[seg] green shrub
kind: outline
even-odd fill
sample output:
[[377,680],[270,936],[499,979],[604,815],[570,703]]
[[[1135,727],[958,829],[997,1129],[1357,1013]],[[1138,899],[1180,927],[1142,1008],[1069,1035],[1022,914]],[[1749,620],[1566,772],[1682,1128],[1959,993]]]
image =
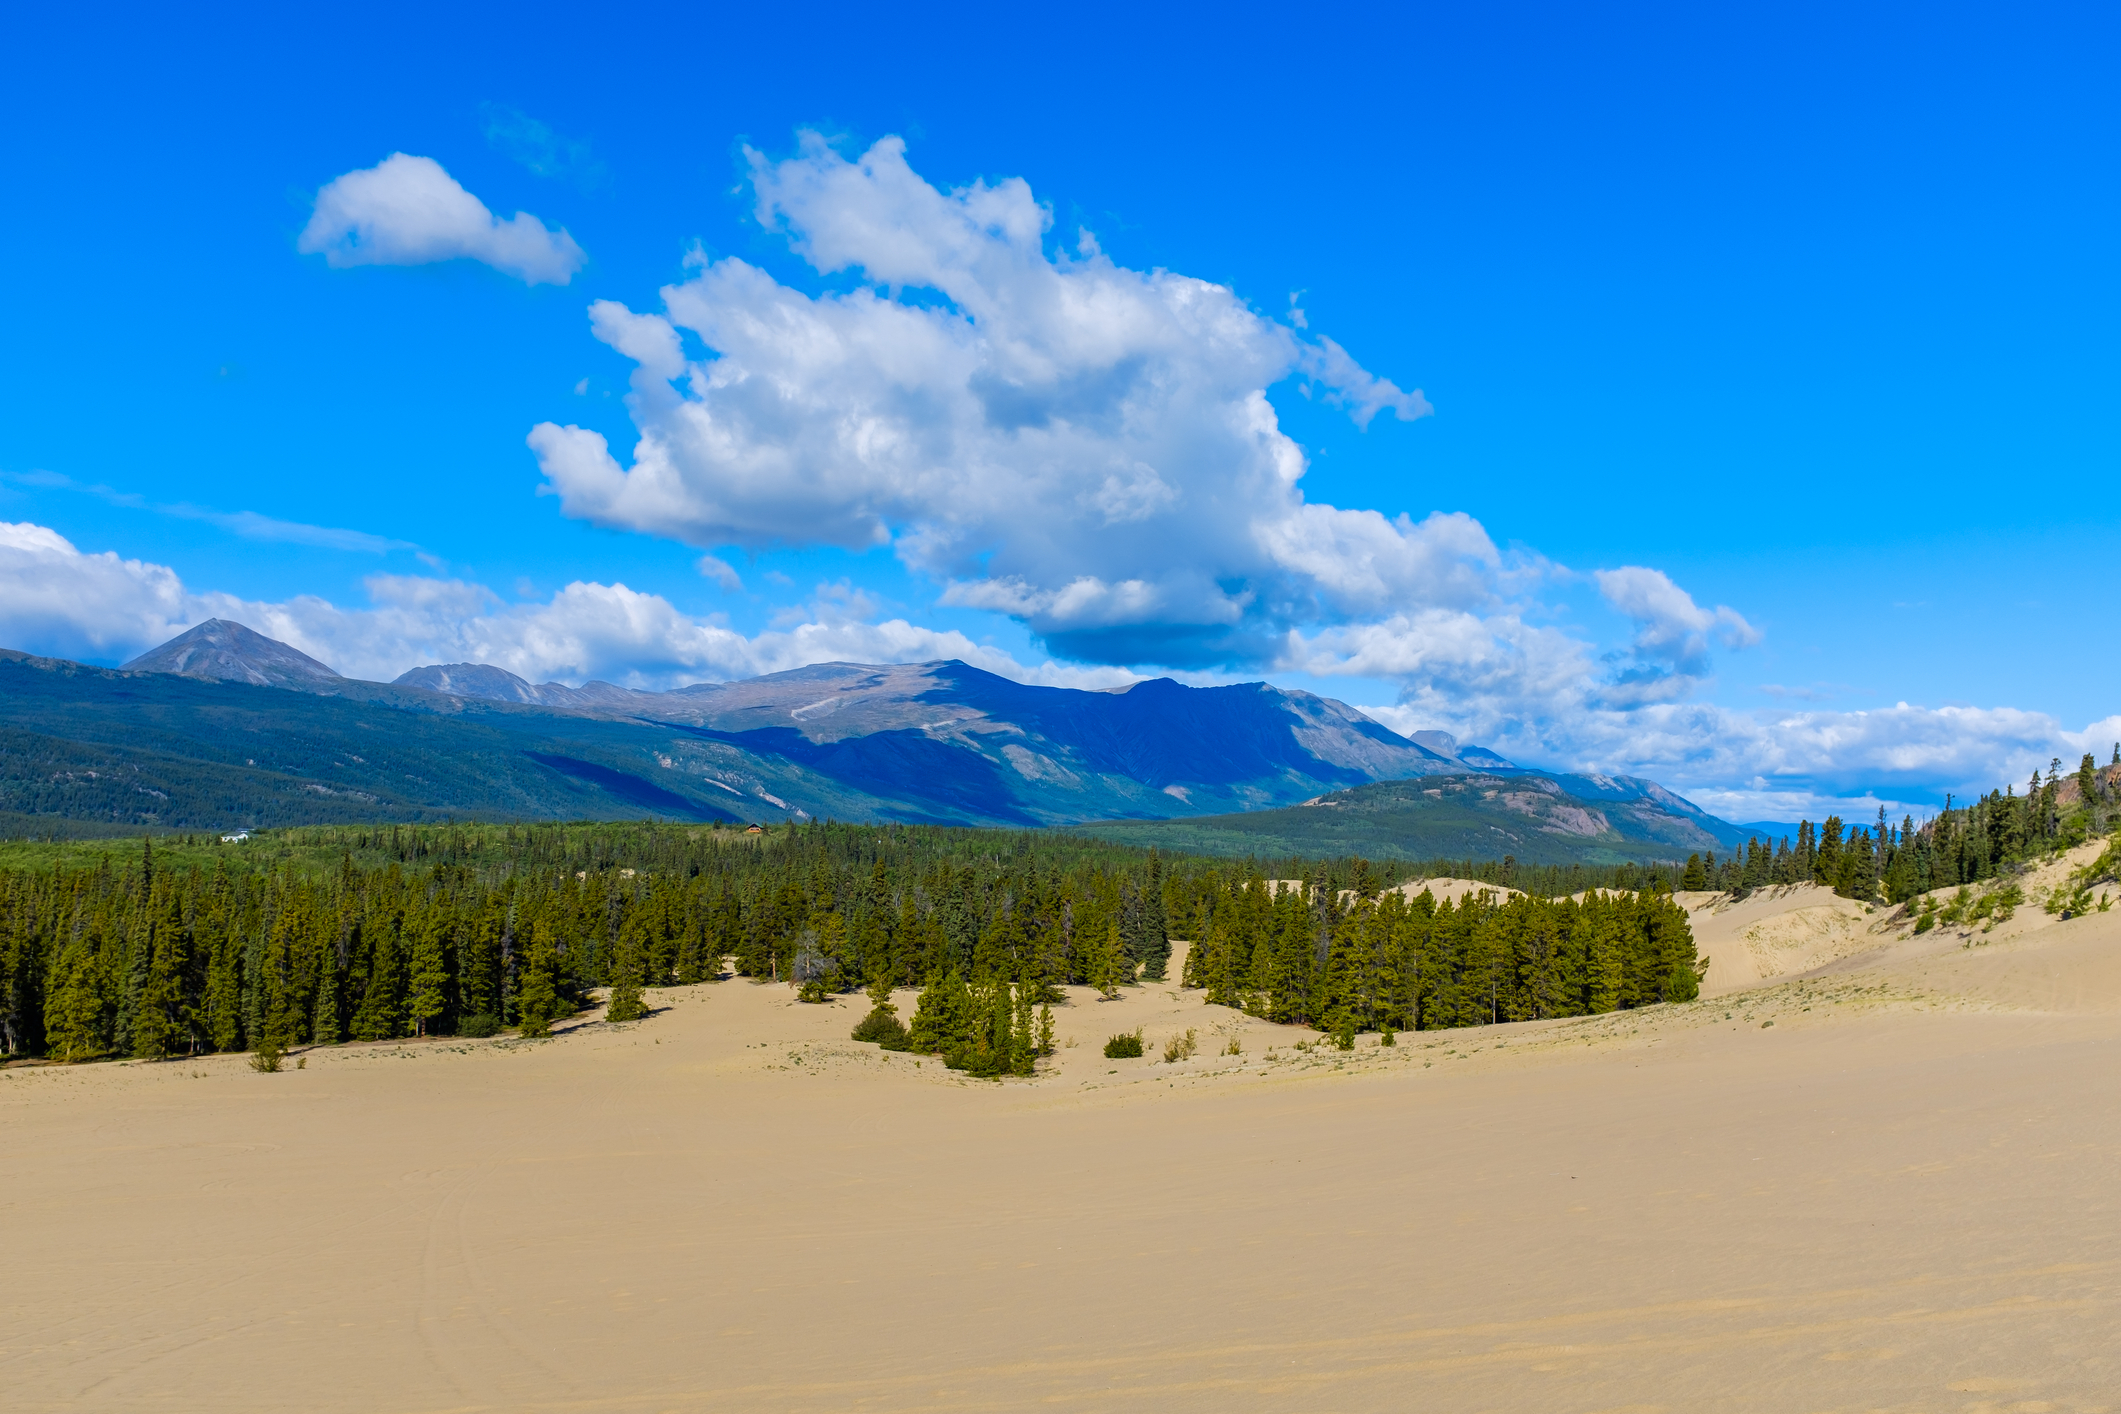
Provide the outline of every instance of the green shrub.
[[1144,1054],[1142,1032],[1139,1028],[1133,1032],[1114,1035],[1104,1045],[1104,1055],[1108,1058],[1139,1058]]
[[852,1039],[861,1042],[874,1042],[886,1051],[907,1051],[910,1046],[910,1032],[895,1014],[895,1007],[877,1006],[871,1010],[853,1030]]
[[1195,1029],[1190,1028],[1180,1035],[1175,1035],[1166,1042],[1163,1051],[1163,1059],[1167,1064],[1194,1057],[1197,1049],[1197,1037]]
[[481,1012],[466,1018],[458,1029],[458,1034],[463,1037],[474,1038],[488,1038],[498,1035],[502,1029],[499,1019],[491,1013]]

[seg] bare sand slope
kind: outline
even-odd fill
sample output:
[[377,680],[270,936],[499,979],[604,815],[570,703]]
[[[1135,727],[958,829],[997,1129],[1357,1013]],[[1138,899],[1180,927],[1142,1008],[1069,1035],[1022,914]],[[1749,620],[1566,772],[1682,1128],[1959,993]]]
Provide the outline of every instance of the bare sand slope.
[[1698,952],[1710,960],[1702,988],[1707,996],[1755,986],[1766,980],[1803,973],[1853,954],[1880,946],[1885,940],[1869,931],[1877,911],[1815,884],[1761,889],[1735,904],[1724,894],[1682,893],[1674,897],[1688,908]]
[[[2052,893],[2067,894],[2068,875],[2102,853],[2105,841],[2094,841],[2036,866],[2013,881],[2026,898],[2009,916],[1915,932],[1918,898],[1899,908],[1857,903],[1818,885],[1770,886],[1735,902],[1726,894],[1684,891],[1673,897],[1688,909],[1698,952],[1709,960],[1702,993],[1711,998],[1781,980],[1890,965],[1962,951],[1998,947],[2059,924],[2043,907]],[[1929,896],[1938,907],[1948,904],[1959,889],[1939,889]],[[1992,881],[1966,891],[1977,898],[2006,881]],[[2100,892],[2121,898],[2121,890],[2110,886]]]
[[1497,900],[1505,900],[1519,895],[1521,891],[1503,886],[1477,881],[1444,876],[1414,881],[1397,886],[1395,890],[1410,901],[1421,892],[1430,892],[1439,905],[1446,902],[1459,903],[1469,897],[1484,893],[1492,894]]
[[[735,982],[654,994],[666,1009],[625,1029],[588,1025],[546,1043],[386,1045],[313,1052],[306,1070],[258,1076],[240,1060],[11,1070],[0,1077],[0,1400],[8,1410],[916,1410],[2084,1411],[2121,1409],[2121,1096],[2121,909],[1974,948],[1637,1014],[1404,1037],[1396,1048],[1295,1052],[1293,1033],[1155,986],[1062,1009],[1060,1063],[1036,1082],[979,1083],[843,1040],[857,1006],[797,1007],[786,989]],[[1107,1062],[1096,1047],[1135,1024],[1147,1028],[1149,1060]],[[1201,1032],[1197,1059],[1164,1066],[1154,1048],[1186,1025]]]

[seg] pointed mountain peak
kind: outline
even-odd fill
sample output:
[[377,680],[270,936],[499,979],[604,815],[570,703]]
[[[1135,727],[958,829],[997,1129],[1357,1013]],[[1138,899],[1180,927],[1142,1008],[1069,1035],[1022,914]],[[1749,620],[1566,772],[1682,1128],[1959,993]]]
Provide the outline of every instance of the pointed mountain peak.
[[284,643],[266,637],[239,623],[215,618],[201,624],[123,665],[125,671],[166,673],[199,679],[236,681],[256,685],[308,690],[344,681],[333,669]]

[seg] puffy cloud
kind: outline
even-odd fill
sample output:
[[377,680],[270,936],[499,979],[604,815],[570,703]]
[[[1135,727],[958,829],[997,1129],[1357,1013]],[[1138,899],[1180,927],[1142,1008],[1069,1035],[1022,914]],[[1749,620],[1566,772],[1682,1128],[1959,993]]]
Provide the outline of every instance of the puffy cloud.
[[[2103,755],[2121,736],[2121,716],[2069,731],[2049,715],[2015,708],[1897,706],[1875,711],[1739,711],[1704,703],[1615,704],[1592,644],[1510,609],[1424,607],[1369,621],[1284,633],[1272,646],[1280,670],[1403,683],[1399,702],[1361,709],[1403,734],[1438,727],[1527,763],[1653,776],[1729,819],[1773,819],[1933,807],[1941,790],[1975,793],[2090,749]],[[33,651],[110,659],[130,656],[212,616],[236,619],[356,677],[385,681],[422,662],[493,662],[533,681],[602,679],[644,688],[749,676],[826,661],[899,662],[956,658],[1021,681],[1085,688],[1120,686],[1136,676],[1121,668],[1023,664],[964,635],[879,616],[870,596],[845,583],[826,585],[750,637],[622,584],[574,581],[544,602],[509,603],[477,583],[423,576],[371,575],[366,607],[345,607],[312,595],[271,603],[188,590],[169,567],[80,549],[43,525],[0,523],[0,643]],[[1710,637],[1742,632],[1638,579],[1643,604]],[[1148,592],[1138,581],[1062,587],[1089,600]],[[1009,587],[974,581],[996,595]]]
[[1719,604],[1713,611],[1702,608],[1662,571],[1636,566],[1593,572],[1600,592],[1609,604],[1635,622],[1637,630],[1632,649],[1638,660],[1695,678],[1707,673],[1709,644],[1712,639],[1728,648],[1742,648],[1760,642],[1760,635],[1737,611]]
[[916,662],[955,658],[1018,680],[1075,686],[1108,686],[1133,680],[1132,673],[1053,666],[1029,667],[958,632],[918,627],[901,618],[872,623],[873,603],[843,586],[821,586],[816,598],[755,637],[687,615],[663,598],[618,584],[571,582],[543,603],[505,604],[481,585],[425,577],[377,575],[366,580],[370,607],[352,610],[307,596],[273,605],[202,595],[200,609],[238,620],[314,655],[349,676],[385,681],[413,666],[434,662],[477,662],[497,665],[532,681],[599,679],[645,689],[760,675],[822,662]]
[[[1120,267],[1083,232],[1071,250],[1046,250],[1051,217],[1020,178],[940,191],[913,172],[896,137],[850,161],[808,133],[797,156],[780,163],[749,153],[757,217],[823,274],[858,273],[855,289],[806,295],[740,259],[702,260],[653,314],[602,301],[591,308],[593,334],[637,363],[629,402],[640,436],[624,466],[597,432],[543,423],[528,441],[568,514],[700,545],[893,544],[906,563],[947,583],[946,603],[985,606],[1023,619],[1063,655],[1104,662],[1259,662],[1288,624],[1369,611],[1385,601],[1463,602],[1483,595],[1498,558],[1485,533],[1464,516],[1417,522],[1304,502],[1302,452],[1280,429],[1264,390],[1293,375],[1310,378],[1364,426],[1384,410],[1408,421],[1429,412],[1425,400],[1363,370],[1337,343],[1307,340],[1256,312],[1228,288],[1166,271]],[[689,360],[679,331],[695,332],[711,356]]]
[[0,644],[62,656],[106,654],[116,649],[162,641],[185,624],[186,598],[177,574],[165,566],[121,558],[113,552],[83,553],[57,532],[37,524],[0,522]]
[[702,576],[714,581],[726,593],[742,593],[743,587],[741,576],[735,568],[720,558],[710,555],[703,555],[696,562],[695,567]]
[[[2058,756],[2072,765],[2086,749],[2102,753],[2121,736],[2121,716],[2072,732],[2049,714],[2008,707],[1927,707],[1905,703],[1870,711],[1743,711],[1705,703],[1666,703],[1619,710],[1601,702],[1595,682],[1562,680],[1535,699],[1519,698],[1517,681],[1501,681],[1499,692],[1412,693],[1400,703],[1360,709],[1394,730],[1406,732],[1440,725],[1520,761],[1551,763],[1564,770],[1649,775],[1729,820],[1790,819],[1858,808],[1867,813],[1883,803],[1893,815],[1933,813],[1947,790],[1966,798],[2026,777]],[[1538,701],[1541,710],[1523,711],[1526,700]]]
[[508,604],[484,586],[459,580],[381,573],[364,580],[370,604],[351,609],[310,594],[268,603],[219,592],[191,592],[170,567],[80,549],[46,526],[0,522],[0,645],[45,653],[108,659],[130,657],[212,617],[229,618],[289,644],[352,677],[384,682],[424,662],[490,662],[534,681],[599,679],[644,689],[759,675],[826,661],[911,662],[955,658],[1020,681],[1097,689],[1136,680],[1121,669],[1026,664],[955,631],[935,631],[895,618],[875,623],[875,602],[846,584],[820,586],[813,599],[755,637],[687,615],[663,598],[618,584],[572,582],[545,602]]
[[1440,728],[1521,762],[1567,770],[1648,775],[1729,819],[1819,818],[1836,809],[1931,811],[1948,789],[1963,796],[2024,778],[2059,754],[2068,762],[2121,739],[2121,718],[2072,732],[2048,714],[2009,707],[1928,707],[1907,704],[1867,711],[1765,709],[1756,711],[1657,697],[1652,688],[1679,695],[1705,667],[1709,643],[1750,644],[1759,634],[1737,614],[1702,608],[1661,573],[1635,569],[1592,577],[1607,600],[1637,621],[1636,662],[1610,677],[1595,644],[1517,612],[1429,609],[1284,637],[1276,666],[1285,671],[1398,682],[1398,701],[1360,710],[1402,734]]
[[415,265],[461,258],[477,260],[529,284],[567,284],[587,257],[567,231],[548,229],[540,219],[523,211],[503,222],[432,159],[394,152],[376,167],[343,174],[319,190],[313,215],[297,239],[297,249],[306,254],[322,253],[333,268],[367,265]]

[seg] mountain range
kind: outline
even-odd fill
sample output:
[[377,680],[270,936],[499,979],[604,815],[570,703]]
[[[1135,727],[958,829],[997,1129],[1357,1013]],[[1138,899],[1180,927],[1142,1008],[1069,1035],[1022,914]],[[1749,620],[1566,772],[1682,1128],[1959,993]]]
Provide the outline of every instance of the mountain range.
[[[908,665],[821,664],[753,679],[649,692],[603,684],[534,684],[490,664],[424,665],[387,684],[345,677],[295,649],[230,621],[210,620],[115,670],[0,652],[0,826],[19,833],[38,820],[192,829],[365,819],[657,817],[700,821],[805,818],[1031,827],[1122,821],[1200,822],[1198,847],[1234,848],[1260,835],[1224,821],[1375,816],[1362,791],[1427,780],[1435,789],[1404,796],[1402,808],[1437,819],[1441,805],[1534,833],[1519,858],[1540,858],[1543,842],[1570,858],[1664,858],[1744,837],[1649,781],[1536,773],[1440,732],[1401,737],[1340,701],[1256,683],[1196,689],[1162,678],[1102,692],[1023,685],[954,660]],[[1475,779],[1518,784],[1468,795]]]

